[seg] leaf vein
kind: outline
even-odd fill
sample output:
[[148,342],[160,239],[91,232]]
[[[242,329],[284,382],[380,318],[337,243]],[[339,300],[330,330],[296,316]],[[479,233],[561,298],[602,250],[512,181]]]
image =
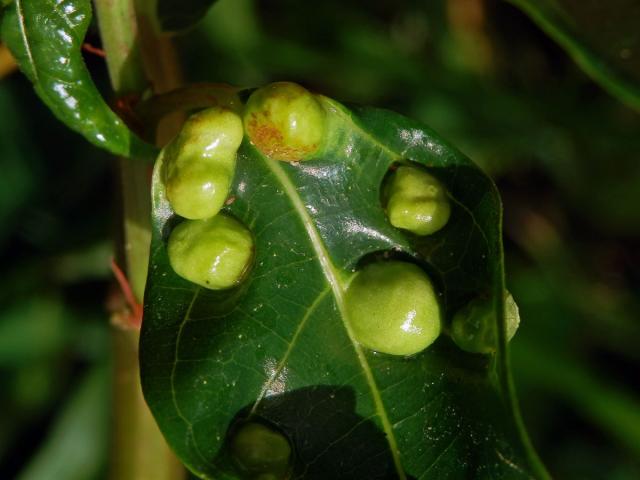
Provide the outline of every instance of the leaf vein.
[[176,371],[179,360],[179,351],[183,330],[189,319],[191,311],[194,305],[201,288],[197,288],[194,292],[193,297],[182,320],[178,330],[174,352],[174,359],[170,377],[170,382],[173,405],[179,418],[183,420],[189,429],[192,427],[191,422],[187,419],[179,406],[176,393],[175,382]]
[[24,16],[24,11],[22,5],[22,0],[15,0],[16,6],[16,12],[18,19],[21,37],[22,37],[25,49],[26,54],[31,68],[34,79],[33,83],[35,84],[39,82],[38,72],[37,71],[33,55],[31,50],[31,46],[27,35]]
[[315,311],[330,290],[329,285],[315,299],[308,308],[305,314],[294,333],[290,341],[286,343],[289,345],[282,358],[269,378],[264,384],[251,410],[251,415],[255,414],[259,405],[282,371],[294,347],[299,336],[304,329],[309,319]]
[[395,436],[370,366],[362,349],[356,341],[347,317],[344,296],[344,287],[341,282],[322,240],[307,210],[290,178],[279,164],[275,161],[262,156],[266,165],[282,185],[285,193],[290,199],[303,223],[326,279],[333,293],[337,307],[349,338],[352,344],[370,389],[374,404],[386,435],[390,450],[399,479],[406,480],[406,475],[401,464]]
[[422,473],[418,479],[419,480],[426,478],[426,474],[437,464],[446,453],[455,443],[460,437],[460,435],[456,434],[445,448],[438,455],[427,469]]

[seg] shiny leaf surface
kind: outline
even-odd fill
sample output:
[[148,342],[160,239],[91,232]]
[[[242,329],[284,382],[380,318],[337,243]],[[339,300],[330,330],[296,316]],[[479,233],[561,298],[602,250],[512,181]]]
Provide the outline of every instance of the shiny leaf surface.
[[[469,160],[427,128],[392,112],[369,108],[347,108],[324,97],[318,97],[327,113],[328,140],[316,157],[301,163],[278,162],[262,156],[245,137],[238,154],[237,171],[226,211],[244,223],[254,235],[257,253],[251,272],[239,287],[218,292],[199,288],[175,275],[168,263],[166,243],[171,228],[179,221],[168,205],[157,165],[153,183],[153,237],[141,343],[142,382],[146,398],[166,438],[187,466],[203,478],[240,478],[229,456],[228,440],[239,420],[256,417],[282,431],[292,443],[294,454],[291,478],[319,479],[466,478],[542,478],[546,475],[526,443],[511,392],[504,334],[495,357],[462,353],[445,334],[427,349],[409,358],[374,353],[355,343],[344,305],[345,286],[364,262],[396,258],[414,262],[429,272],[440,292],[447,324],[456,310],[478,294],[490,294],[500,319],[504,308],[500,199],[492,182]],[[381,185],[391,165],[408,161],[423,165],[448,188],[453,205],[450,222],[433,236],[417,237],[390,226],[380,202]]]
[[640,110],[640,27],[640,2],[633,0],[585,1],[579,0],[508,0],[525,12],[550,36],[564,49],[585,72],[612,94],[635,109]]
[[158,0],[157,5],[157,14],[158,20],[163,30],[171,31],[182,30],[187,28],[198,22],[215,2],[215,0]]
[[57,117],[69,127],[81,134],[92,143],[115,154],[125,156],[147,156],[152,149],[134,135],[116,114],[107,105],[94,84],[82,58],[81,49],[87,29],[91,20],[91,5],[89,0],[15,0],[3,15],[1,28],[2,39],[10,49],[21,69],[33,84],[38,95]]

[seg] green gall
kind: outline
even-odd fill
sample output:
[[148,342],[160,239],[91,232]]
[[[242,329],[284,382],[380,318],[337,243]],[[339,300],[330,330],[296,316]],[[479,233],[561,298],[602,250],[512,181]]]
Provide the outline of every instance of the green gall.
[[238,114],[229,109],[218,107],[212,107],[200,111],[190,116],[184,124],[173,142],[181,154],[187,157],[194,156],[213,159],[222,156],[226,156],[231,153],[235,154],[243,138],[242,120]]
[[176,273],[187,280],[206,288],[213,289],[222,289],[232,287],[239,282],[248,268],[253,255],[254,246],[251,234],[243,225],[236,220],[222,213],[208,220],[187,220],[178,225],[171,233],[168,242],[168,253],[170,264]]
[[204,219],[214,217],[223,206],[229,192],[235,169],[236,153],[243,137],[242,119],[235,113],[226,109],[216,107],[203,110],[193,115],[189,118],[178,135],[164,150],[163,164],[165,185],[167,198],[175,212],[179,215],[191,219]]
[[[472,353],[488,354],[497,351],[497,340],[496,331],[497,323],[493,304],[490,299],[482,298],[477,298],[459,310],[453,317],[451,328],[451,336],[460,349]],[[517,331],[520,321],[518,308],[511,294],[505,291],[504,304],[505,321],[507,342],[511,340]]]
[[166,182],[166,193],[173,209],[177,214],[190,219],[205,219],[215,216],[223,206],[228,195],[232,180],[233,170],[223,165],[203,161],[186,163]]
[[276,480],[285,478],[290,468],[292,449],[286,437],[282,434],[260,423],[250,422],[241,426],[234,434],[231,440],[230,447],[232,457],[240,469],[248,478],[265,480],[270,479]]
[[347,314],[355,339],[364,346],[375,351],[395,355],[413,355],[423,350],[434,342],[441,332],[441,311],[436,292],[428,276],[415,264],[395,261],[367,265],[355,276],[346,293]]
[[419,235],[431,235],[445,226],[449,219],[451,210],[445,187],[436,178],[419,168],[405,166],[401,166],[392,175],[387,193],[388,197],[386,208],[390,223],[395,227],[407,230]]
[[322,142],[325,131],[325,111],[313,94],[297,84],[286,82],[279,82],[268,85],[253,92],[247,103],[244,118],[244,125],[249,138],[254,146],[265,155],[272,159],[291,162],[305,160],[318,151]]

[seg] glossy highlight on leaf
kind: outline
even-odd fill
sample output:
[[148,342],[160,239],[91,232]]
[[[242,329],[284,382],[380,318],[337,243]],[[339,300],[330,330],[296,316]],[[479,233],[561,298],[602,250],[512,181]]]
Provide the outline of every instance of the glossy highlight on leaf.
[[[218,291],[201,288],[175,274],[168,260],[167,241],[177,220],[156,169],[153,184],[153,234],[141,340],[141,370],[144,395],[169,444],[192,471],[202,478],[235,479],[240,477],[229,453],[234,424],[256,421],[274,426],[286,436],[292,447],[291,479],[532,478],[545,477],[517,416],[503,343],[499,342],[496,356],[483,357],[463,352],[445,335],[412,357],[379,354],[360,345],[348,304],[349,281],[368,264],[389,261],[410,262],[427,272],[440,296],[441,313],[446,321],[472,297],[488,291],[498,319],[502,319],[504,285],[501,242],[500,201],[493,183],[469,160],[425,126],[388,111],[362,107],[349,109],[330,99],[318,96],[329,128],[323,149],[310,160],[298,163],[280,162],[263,155],[246,137],[238,151],[235,177],[224,213],[232,215],[250,229],[256,245],[252,269],[237,287]],[[390,225],[380,199],[382,185],[390,166],[408,160],[435,172],[451,196],[452,212],[446,228],[428,236],[414,236]]]
[[21,69],[32,83],[38,95],[57,117],[70,128],[78,132],[95,145],[117,155],[151,157],[154,149],[138,139],[109,107],[99,93],[84,63],[81,52],[81,47],[88,27],[91,21],[91,5],[89,0],[16,0],[6,10],[2,18],[1,31],[3,41],[7,44]]

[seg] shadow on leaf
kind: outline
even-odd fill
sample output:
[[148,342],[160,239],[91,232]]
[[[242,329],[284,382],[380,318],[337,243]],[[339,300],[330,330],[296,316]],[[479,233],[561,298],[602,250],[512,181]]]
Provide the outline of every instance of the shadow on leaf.
[[266,397],[256,407],[249,405],[238,412],[228,431],[227,447],[219,454],[216,464],[232,465],[228,446],[238,427],[248,421],[262,422],[284,433],[291,443],[293,454],[290,479],[379,479],[390,480],[398,478],[386,437],[371,418],[364,418],[356,413],[356,396],[351,388],[340,386],[315,386]]

